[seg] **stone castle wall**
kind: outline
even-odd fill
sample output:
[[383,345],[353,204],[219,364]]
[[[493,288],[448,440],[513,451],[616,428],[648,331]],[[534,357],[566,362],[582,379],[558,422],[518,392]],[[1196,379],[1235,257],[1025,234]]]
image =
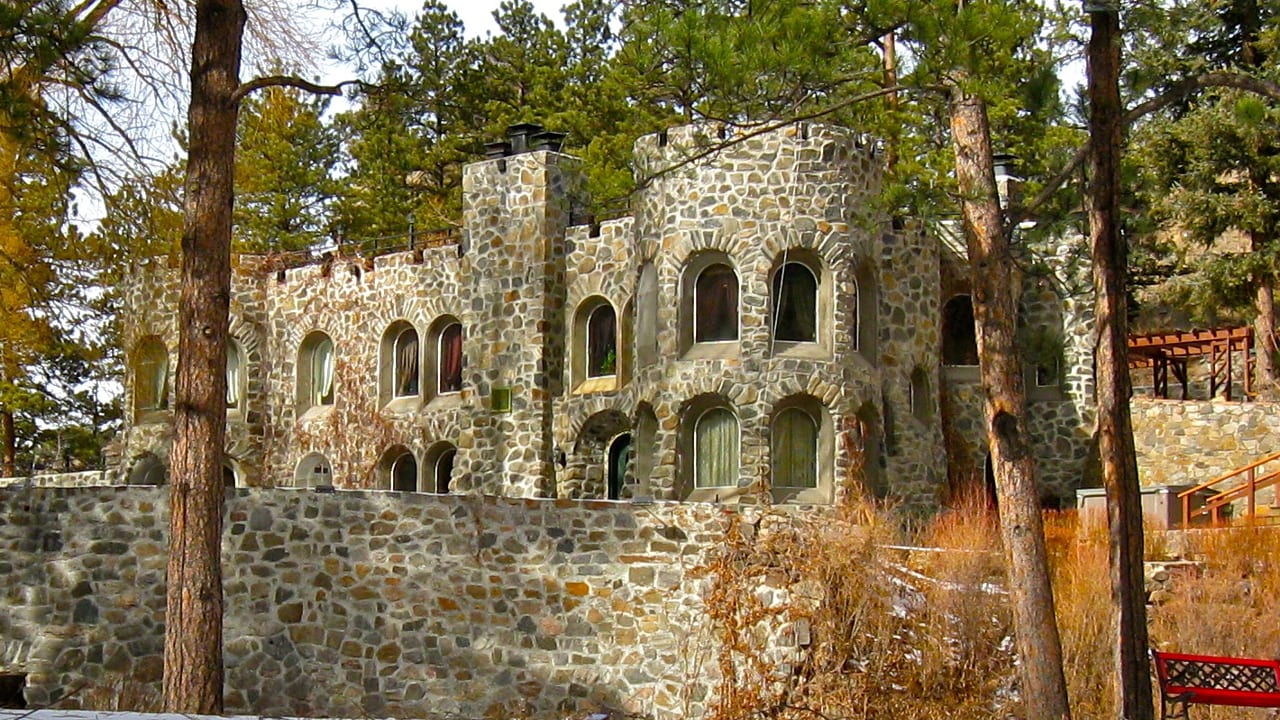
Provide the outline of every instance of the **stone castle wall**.
[[1166,485],[1196,485],[1248,464],[1277,451],[1276,438],[1280,436],[1280,415],[1274,402],[1187,401],[1165,400],[1134,397],[1130,402],[1141,483],[1145,486]]
[[[479,717],[516,711],[522,702],[540,714],[605,707],[658,718],[697,717],[716,673],[695,568],[723,535],[729,517],[724,508],[698,504],[503,499],[394,493],[238,489],[229,493],[223,546],[227,712],[328,717]],[[0,489],[0,673],[26,673],[28,704],[77,701],[67,694],[82,684],[98,685],[120,675],[142,685],[157,685],[161,672],[167,540],[167,489],[166,488]]]
[[[634,216],[591,226],[569,224],[583,201],[578,160],[552,151],[532,151],[470,164],[464,171],[464,223],[458,244],[368,258],[337,256],[306,267],[276,270],[270,258],[241,257],[233,277],[231,337],[243,354],[247,380],[242,405],[229,412],[227,462],[238,486],[290,486],[303,459],[319,454],[328,460],[334,485],[347,489],[390,488],[389,459],[407,450],[416,458],[424,489],[432,454],[445,445],[458,449],[450,490],[516,497],[606,497],[610,446],[619,436],[631,435],[634,455],[622,497],[687,498],[691,483],[691,427],[710,404],[730,409],[739,423],[741,456],[737,484],[717,500],[759,502],[770,485],[771,422],[786,407],[800,407],[821,421],[820,489],[800,500],[832,504],[839,488],[861,485],[926,507],[934,504],[942,477],[937,340],[937,245],[916,227],[892,230],[875,212],[881,169],[871,145],[857,132],[806,124],[751,137],[689,163],[710,141],[689,127],[638,141],[641,172],[655,175],[633,201]],[[448,317],[464,327],[462,392],[390,400],[382,386],[391,328],[412,326],[429,349],[433,327]],[[690,344],[692,269],[705,257],[717,257],[737,274],[739,339],[733,344]],[[177,283],[174,270],[159,260],[139,269],[128,294],[127,357],[145,336],[161,339],[174,367]],[[772,279],[786,261],[810,267],[821,284],[817,343],[772,343]],[[608,379],[583,377],[578,329],[584,307],[608,303],[618,317],[618,371]],[[124,480],[145,459],[163,465],[172,441],[169,409],[133,415],[123,435],[119,475]],[[309,408],[299,398],[301,346],[317,331],[332,339],[337,359],[334,403]],[[510,390],[510,410],[496,410],[491,400],[496,389]],[[927,379],[913,391],[909,379],[918,371]],[[132,378],[126,378],[126,404],[132,406]]]

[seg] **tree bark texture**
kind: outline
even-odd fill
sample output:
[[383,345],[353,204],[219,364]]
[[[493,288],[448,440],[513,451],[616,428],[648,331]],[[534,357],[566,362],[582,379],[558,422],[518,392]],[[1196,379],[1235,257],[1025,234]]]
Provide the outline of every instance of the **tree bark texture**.
[[185,193],[178,359],[175,394],[175,441],[170,461],[171,507],[163,693],[165,712],[220,714],[223,706],[221,543],[224,498],[221,474],[225,437],[226,351],[230,289],[230,255],[237,104],[233,96],[239,85],[240,53],[246,14],[240,0],[198,0],[191,70],[190,137]]
[[1092,149],[1088,201],[1098,329],[1096,365],[1099,452],[1108,508],[1110,578],[1115,616],[1116,708],[1123,719],[1149,720],[1154,716],[1147,656],[1148,649],[1144,586],[1142,512],[1129,402],[1131,390],[1127,353],[1126,247],[1119,233],[1119,168],[1122,138],[1122,106],[1119,92],[1120,40],[1118,11],[1097,8],[1090,13],[1091,33],[1087,51],[1090,110],[1089,125]]
[[[1256,370],[1254,391],[1260,393],[1267,399],[1272,400],[1276,399],[1278,382],[1276,363],[1277,340],[1275,320],[1274,290],[1275,278],[1273,274],[1269,273],[1256,279],[1255,302],[1256,314],[1254,328],[1256,351]],[[1255,233],[1251,233],[1251,250],[1255,253],[1261,253],[1264,249],[1264,241]]]
[[16,441],[14,417],[13,412],[6,407],[0,406],[0,477],[16,477]]
[[1070,717],[1060,643],[1049,576],[1034,458],[1026,428],[1026,404],[1021,357],[1016,346],[1016,320],[1019,280],[1004,225],[995,182],[989,126],[985,102],[954,87],[950,105],[951,130],[971,274],[973,307],[989,446],[996,481],[1001,529],[1005,550],[1014,615],[1024,711],[1027,720],[1062,720]]

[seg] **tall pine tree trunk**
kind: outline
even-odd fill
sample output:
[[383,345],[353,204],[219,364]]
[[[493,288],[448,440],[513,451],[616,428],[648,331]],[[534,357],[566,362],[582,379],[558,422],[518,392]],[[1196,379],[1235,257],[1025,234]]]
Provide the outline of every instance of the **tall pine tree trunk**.
[[1070,717],[1060,643],[1049,576],[1035,467],[1028,434],[1022,360],[1016,346],[1017,271],[1003,222],[994,175],[989,123],[984,101],[954,87],[950,105],[951,130],[971,274],[973,306],[987,431],[996,483],[1001,528],[1007,562],[1022,685],[1022,700],[1027,720],[1062,720]]
[[223,510],[222,459],[225,438],[226,352],[230,287],[230,257],[236,120],[241,46],[246,14],[240,0],[198,0],[192,58],[189,139],[182,246],[182,290],[179,309],[179,350],[175,397],[175,441],[170,465],[171,509],[164,658],[163,706],[167,712],[220,714],[223,706],[222,626],[223,610],[220,558]]
[[15,477],[17,473],[16,466],[16,440],[14,418],[13,412],[5,406],[0,405],[0,477]]
[[1126,720],[1149,720],[1154,715],[1147,659],[1148,650],[1144,586],[1142,512],[1129,403],[1131,391],[1127,352],[1126,251],[1119,233],[1119,166],[1122,138],[1122,111],[1119,91],[1120,43],[1118,11],[1098,6],[1090,12],[1091,34],[1087,51],[1090,107],[1091,168],[1088,198],[1098,331],[1096,366],[1099,449],[1108,510],[1110,576],[1115,618],[1116,708]]
[[[1277,373],[1276,362],[1277,342],[1274,299],[1275,277],[1273,273],[1269,272],[1256,279],[1255,296],[1254,300],[1256,314],[1254,326],[1256,357],[1255,391],[1260,393],[1267,399],[1277,399]],[[1251,243],[1251,251],[1256,254],[1261,253],[1265,247],[1262,240],[1256,232],[1250,233]]]

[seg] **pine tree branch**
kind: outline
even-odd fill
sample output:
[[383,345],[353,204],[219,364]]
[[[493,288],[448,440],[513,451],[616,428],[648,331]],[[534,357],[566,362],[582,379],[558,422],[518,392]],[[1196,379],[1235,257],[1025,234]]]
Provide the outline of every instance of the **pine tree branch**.
[[290,87],[295,88],[318,95],[337,96],[341,94],[344,87],[364,84],[357,80],[344,81],[333,85],[320,85],[295,76],[276,75],[258,77],[240,85],[238,89],[231,95],[231,102],[236,105],[251,93],[258,90],[271,87]]
[[[1126,128],[1147,115],[1161,110],[1201,90],[1216,87],[1235,88],[1280,102],[1280,84],[1242,73],[1220,72],[1209,72],[1183,79],[1174,83],[1168,90],[1133,107],[1122,115],[1121,122]],[[1091,151],[1091,141],[1086,141],[1076,152],[1066,166],[1049,180],[1037,195],[1024,205],[1009,213],[1005,229],[1011,228],[1028,219],[1043,205],[1076,173]]]

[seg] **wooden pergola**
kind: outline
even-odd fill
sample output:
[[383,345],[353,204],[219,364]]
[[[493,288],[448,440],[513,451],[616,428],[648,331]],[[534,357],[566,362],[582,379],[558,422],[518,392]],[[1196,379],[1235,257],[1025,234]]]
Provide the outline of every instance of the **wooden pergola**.
[[1188,400],[1188,378],[1187,365],[1190,358],[1208,356],[1209,366],[1210,398],[1218,397],[1220,391],[1226,400],[1233,400],[1233,354],[1239,351],[1243,370],[1243,399],[1248,399],[1252,393],[1252,358],[1253,332],[1251,326],[1225,329],[1195,330],[1130,336],[1128,343],[1129,367],[1135,369],[1150,367],[1154,370],[1153,396],[1167,400],[1170,372],[1181,385],[1181,400]]

